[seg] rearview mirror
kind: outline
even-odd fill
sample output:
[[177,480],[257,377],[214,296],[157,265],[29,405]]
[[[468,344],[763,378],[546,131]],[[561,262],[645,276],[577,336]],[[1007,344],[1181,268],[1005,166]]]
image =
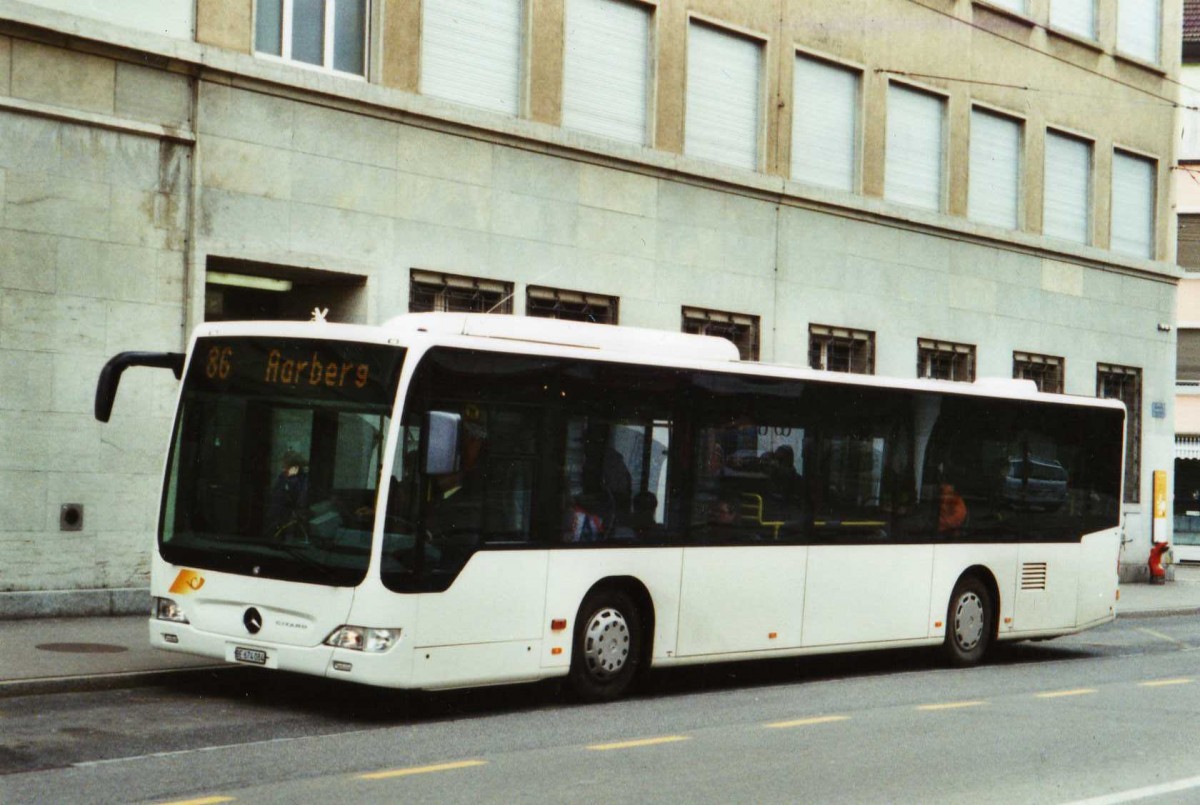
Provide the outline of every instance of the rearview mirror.
[[425,422],[427,438],[424,459],[424,473],[438,475],[456,472],[459,468],[459,452],[461,421],[461,415],[451,412],[431,411],[426,414]]

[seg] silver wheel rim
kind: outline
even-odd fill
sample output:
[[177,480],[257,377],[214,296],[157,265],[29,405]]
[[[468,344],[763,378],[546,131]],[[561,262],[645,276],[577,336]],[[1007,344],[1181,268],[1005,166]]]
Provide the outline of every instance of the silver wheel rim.
[[958,598],[954,615],[954,636],[957,644],[963,651],[970,651],[978,645],[983,637],[985,612],[983,603],[980,597],[973,592],[967,592]]
[[599,679],[606,679],[619,673],[629,660],[630,632],[626,618],[616,609],[609,607],[598,611],[588,620],[584,635],[584,657],[587,669],[592,676]]

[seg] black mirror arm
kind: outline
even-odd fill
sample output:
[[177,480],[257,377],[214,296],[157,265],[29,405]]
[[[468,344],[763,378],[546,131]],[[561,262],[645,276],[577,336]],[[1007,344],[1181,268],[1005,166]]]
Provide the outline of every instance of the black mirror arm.
[[109,360],[101,371],[97,385],[94,406],[94,414],[96,419],[102,422],[109,421],[120,377],[126,369],[132,366],[142,366],[171,369],[177,379],[181,379],[186,355],[182,353],[129,351],[120,353]]

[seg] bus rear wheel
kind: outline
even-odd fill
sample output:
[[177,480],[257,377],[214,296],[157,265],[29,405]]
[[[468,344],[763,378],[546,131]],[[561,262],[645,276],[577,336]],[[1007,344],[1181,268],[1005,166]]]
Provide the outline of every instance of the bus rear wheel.
[[629,594],[619,588],[602,588],[590,592],[581,604],[576,621],[569,680],[572,690],[584,701],[612,701],[627,692],[637,676],[641,665],[643,636],[642,617],[637,605]]
[[962,667],[977,664],[983,657],[990,646],[994,632],[994,612],[990,594],[985,584],[976,576],[967,576],[959,580],[951,596],[947,613],[944,651],[951,665]]

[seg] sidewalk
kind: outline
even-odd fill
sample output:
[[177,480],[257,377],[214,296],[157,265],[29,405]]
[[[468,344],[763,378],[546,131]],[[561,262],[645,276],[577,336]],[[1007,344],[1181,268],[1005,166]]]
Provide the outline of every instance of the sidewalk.
[[[213,669],[229,669],[235,666],[205,658],[160,651],[149,646],[146,616],[121,616],[14,620],[0,620],[0,698],[18,695],[125,687],[148,684],[184,674],[211,673]],[[1171,615],[1200,614],[1200,566],[1175,566],[1175,580],[1164,585],[1132,584],[1122,585],[1117,617],[1147,617]]]

